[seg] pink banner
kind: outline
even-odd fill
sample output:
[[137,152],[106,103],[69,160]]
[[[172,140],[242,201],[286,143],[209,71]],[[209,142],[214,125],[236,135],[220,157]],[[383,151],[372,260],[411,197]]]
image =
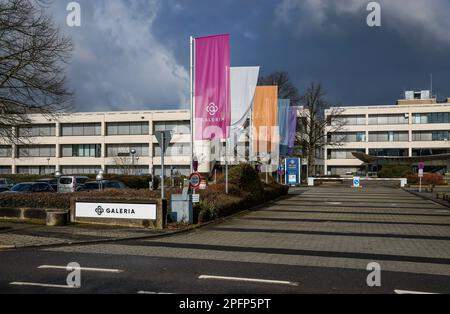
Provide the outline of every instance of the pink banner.
[[229,35],[218,35],[214,36],[195,38],[195,140],[225,139],[229,137],[229,127],[231,119],[230,88],[230,56]]

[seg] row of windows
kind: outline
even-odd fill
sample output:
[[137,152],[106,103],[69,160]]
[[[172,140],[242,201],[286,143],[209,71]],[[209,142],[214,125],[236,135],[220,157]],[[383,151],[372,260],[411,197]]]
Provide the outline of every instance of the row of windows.
[[147,122],[130,122],[124,123],[120,122],[122,123],[107,123],[107,135],[111,136],[112,135],[149,135],[149,123]]
[[[369,142],[409,142],[409,132],[405,131],[384,131],[382,132],[369,132]],[[450,141],[450,135],[449,131],[413,131],[412,134],[412,141]],[[353,142],[366,142],[366,132],[349,132],[347,133],[334,133],[328,134],[328,143]]]
[[365,153],[365,149],[356,149],[352,150],[328,150],[327,159],[353,159],[355,158],[352,153],[355,152],[360,152]]
[[422,113],[414,114],[413,119],[413,123],[416,124],[425,124],[446,123],[450,123],[450,112],[437,112],[433,113]]
[[[369,125],[384,125],[409,124],[409,114],[378,114],[376,115],[369,115],[368,122]],[[450,123],[450,112],[434,112],[432,113],[417,113],[413,114],[412,124],[417,124]],[[334,125],[366,125],[366,115],[342,115],[342,116],[329,117],[329,124]]]
[[[110,122],[106,123],[106,134],[110,136],[119,135],[149,135],[149,121],[143,121],[141,122]],[[101,123],[68,123],[64,124],[61,124],[61,136],[102,136],[102,131],[101,130],[102,126]],[[35,125],[18,127],[18,135],[21,137],[47,137],[56,136],[56,124],[37,124]],[[171,131],[176,134],[190,134],[190,121],[174,121],[172,122],[154,122],[154,132],[159,131]]]
[[[150,169],[149,165],[123,166],[118,165],[116,166],[106,166],[106,173],[110,174],[125,175],[145,175],[150,173]],[[82,166],[75,165],[71,166],[61,166],[60,171],[65,175],[90,175],[98,173],[99,170],[102,170],[101,166],[95,165],[89,166]],[[16,172],[20,174],[48,175],[50,176],[54,174],[56,170],[55,166],[18,166]],[[187,176],[190,174],[190,166],[165,166],[165,176],[169,177],[178,175]],[[6,175],[8,174],[12,174],[12,166],[0,166],[0,174]],[[155,166],[153,169],[154,175],[161,176],[161,167]]]
[[[132,157],[131,153],[134,149],[136,157],[149,157],[150,155],[149,144],[108,144],[106,147],[106,157]],[[73,144],[68,145],[61,145],[61,157],[93,157],[98,158],[102,157],[102,153],[101,144]],[[25,145],[17,147],[17,158],[36,157],[56,157],[56,145]],[[190,156],[191,152],[191,145],[188,143],[175,143],[177,144],[172,144],[168,147],[165,156]],[[11,146],[0,146],[0,158],[12,158],[12,150]],[[161,156],[161,149],[158,144],[154,144],[154,156]]]

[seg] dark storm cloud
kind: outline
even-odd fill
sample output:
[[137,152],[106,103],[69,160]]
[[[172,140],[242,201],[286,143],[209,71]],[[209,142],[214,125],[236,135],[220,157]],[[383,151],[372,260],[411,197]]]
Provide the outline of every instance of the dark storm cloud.
[[[232,66],[261,65],[263,74],[278,70],[287,70],[301,91],[310,81],[323,82],[331,101],[342,105],[365,104],[390,104],[400,97],[403,90],[428,88],[430,74],[433,73],[435,89],[441,97],[450,97],[450,85],[446,79],[450,66],[448,51],[450,47],[450,23],[445,14],[450,10],[450,4],[444,0],[409,0],[379,1],[382,7],[382,28],[369,28],[366,23],[368,1],[356,0],[306,0],[302,1],[286,0],[231,0],[227,1],[201,0],[88,0],[80,1],[82,9],[82,27],[71,29],[62,25],[63,30],[73,36],[76,49],[69,73],[71,83],[76,92],[78,109],[86,111],[98,110],[169,109],[188,107],[188,87],[189,37],[219,33],[231,33]],[[52,9],[55,17],[64,25],[66,1],[57,1]]]

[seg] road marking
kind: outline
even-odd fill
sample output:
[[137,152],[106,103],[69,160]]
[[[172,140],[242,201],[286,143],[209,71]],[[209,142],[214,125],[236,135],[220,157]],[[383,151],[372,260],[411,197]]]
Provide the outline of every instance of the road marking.
[[344,203],[340,202],[326,202],[326,204],[335,205],[341,205]]
[[436,294],[438,293],[422,292],[416,291],[400,290],[395,290],[393,291],[397,294],[421,294],[425,295],[432,294]]
[[300,283],[286,281],[272,280],[260,279],[248,278],[230,277],[222,276],[218,276],[203,275],[199,276],[199,279],[209,279],[222,280],[237,281],[252,282],[259,283],[276,284],[285,285],[298,286],[299,284]]
[[[123,272],[123,270],[115,269],[94,268],[83,267],[76,267],[71,269],[76,270],[88,271],[97,272],[102,272],[115,273],[119,273]],[[63,266],[47,265],[42,265],[37,268],[39,269],[62,269],[67,270],[67,266]]]
[[172,295],[173,293],[156,292],[154,292],[146,291],[140,290],[142,291],[138,291],[137,294],[143,294],[156,295],[160,294],[161,295]]
[[25,286],[30,286],[43,287],[58,288],[69,289],[73,289],[80,288],[76,286],[62,285],[46,284],[38,283],[20,282],[11,282],[10,285]]

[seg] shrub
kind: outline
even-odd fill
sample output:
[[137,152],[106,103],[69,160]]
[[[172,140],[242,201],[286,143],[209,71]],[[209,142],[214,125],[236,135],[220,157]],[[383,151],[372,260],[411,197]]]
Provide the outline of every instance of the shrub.
[[383,178],[399,178],[406,177],[411,174],[412,174],[411,168],[409,166],[405,165],[385,165],[378,173],[378,177]]
[[[422,179],[422,184],[429,185],[441,185],[445,184],[444,176],[434,173],[425,173],[423,178]],[[411,174],[407,176],[409,185],[410,184],[419,184],[420,180],[419,179],[418,174]]]

